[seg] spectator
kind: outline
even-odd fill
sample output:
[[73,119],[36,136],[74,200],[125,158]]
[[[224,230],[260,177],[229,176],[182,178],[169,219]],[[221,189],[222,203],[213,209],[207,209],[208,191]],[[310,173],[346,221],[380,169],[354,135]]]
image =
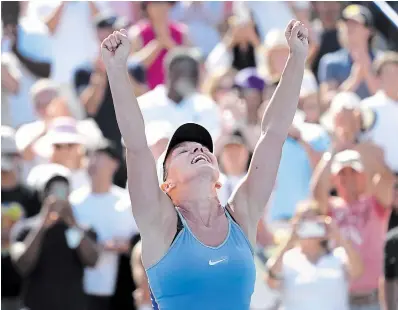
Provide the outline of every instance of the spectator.
[[238,134],[223,137],[222,148],[219,155],[220,160],[219,161],[221,170],[226,176],[227,180],[223,186],[227,191],[227,195],[229,198],[237,185],[241,182],[243,178],[246,174],[249,166],[250,155],[250,151],[241,136],[237,133]]
[[[343,237],[335,223],[328,218],[320,217],[322,211],[315,202],[306,202],[298,208],[297,214],[292,223],[292,233],[287,243],[280,252],[269,260],[267,280],[268,284],[271,288],[281,290],[283,306],[285,310],[330,309],[348,310],[350,305],[347,291],[348,282],[359,277],[363,271],[363,266],[360,256],[349,241]],[[337,246],[332,251],[328,245],[333,242]]]
[[340,44],[338,38],[337,23],[340,18],[342,2],[336,1],[317,1],[312,3],[312,5],[317,18],[313,21],[312,26],[314,33],[318,38],[316,39],[319,43],[318,49],[311,65],[312,73],[317,77],[318,70],[320,59],[326,54],[335,52],[340,49]]
[[[39,79],[32,87],[30,91],[30,95],[36,116],[38,117],[38,120],[22,125],[16,133],[16,141],[18,148],[21,153],[23,161],[23,170],[22,175],[26,178],[31,169],[42,160],[37,157],[33,149],[34,144],[46,133],[46,128],[51,120],[50,110],[49,106],[51,102],[55,102],[53,101],[58,95],[59,90],[56,84],[49,79]],[[57,103],[59,106],[63,105],[62,110],[66,111],[67,109],[65,103],[61,101]]]
[[40,213],[34,217],[25,220],[13,230],[12,237],[11,256],[18,270],[23,277],[22,301],[24,307],[34,310],[58,309],[60,310],[85,309],[85,298],[83,290],[83,268],[87,265],[95,265],[98,255],[95,241],[95,233],[81,228],[76,222],[71,207],[67,201],[69,193],[69,172],[67,168],[55,164],[42,169],[41,177],[35,184],[35,188],[39,191],[43,204]]
[[[1,115],[1,124],[5,126],[11,125],[10,112],[9,96],[18,94],[19,89],[21,76],[21,72],[19,71],[17,66],[6,58],[2,57],[1,62]],[[2,35],[2,46],[3,46],[4,41],[7,40],[7,34]],[[2,47],[2,52],[5,49]]]
[[129,36],[132,42],[132,56],[141,64],[145,67],[147,74],[147,84],[150,89],[154,89],[156,86],[164,83],[166,77],[164,71],[164,67],[163,62],[168,52],[175,47],[183,45],[186,46],[190,45],[185,27],[178,23],[169,20],[169,11],[174,2],[168,1],[151,1],[142,3],[142,8],[147,19],[140,22],[132,27],[129,31]]
[[[360,254],[364,264],[364,273],[360,278],[352,282],[350,288],[350,299],[351,309],[379,309],[377,291],[379,279],[382,274],[384,233],[387,213],[392,203],[392,184],[393,178],[390,172],[380,160],[381,154],[374,154],[363,161],[359,152],[350,149],[338,152],[345,147],[336,143],[331,153],[326,152],[316,169],[312,181],[312,188],[313,196],[320,205],[324,214],[330,214],[336,221],[345,237],[351,240]],[[328,197],[331,189],[329,180],[331,180],[337,192],[337,197]],[[367,185],[367,179],[372,180]],[[369,173],[376,170],[374,175]]]
[[398,177],[395,182],[394,189],[394,197],[392,210],[389,221],[387,234],[384,247],[384,278],[382,279],[381,294],[384,298],[381,300],[381,304],[384,305],[384,310],[394,310],[398,302]]
[[221,42],[219,42],[211,52],[207,58],[205,65],[208,72],[213,72],[219,70],[232,68],[239,71],[246,68],[259,66],[263,63],[260,46],[261,46],[261,40],[259,36],[257,28],[248,11],[248,17],[240,18],[236,15],[229,18],[229,28],[227,32],[224,36]]
[[200,63],[199,56],[194,49],[186,48],[179,48],[168,54],[166,59],[167,77],[166,85],[159,85],[153,90],[138,98],[138,100],[146,125],[153,121],[166,120],[172,124],[174,130],[180,125],[186,122],[195,122],[205,127],[209,130],[213,137],[217,137],[220,132],[220,125],[219,112],[217,107],[213,100],[202,94],[197,90],[199,86]]
[[[110,90],[108,81],[103,62],[99,54],[95,61],[91,61],[83,66],[77,67],[74,77],[75,89],[83,105],[88,116],[93,118],[97,124],[105,138],[110,140],[115,143],[120,153],[122,151],[120,131],[117,125],[112,96]],[[96,29],[96,33],[98,42],[102,42],[107,37],[114,31],[122,26],[124,22],[115,16],[101,14],[96,16],[94,22]],[[145,79],[142,67],[129,65],[129,74],[135,87],[134,92],[143,93],[139,89],[139,85],[143,84]],[[141,81],[139,82],[137,78],[141,74]]]
[[128,196],[125,190],[112,184],[113,175],[116,171],[121,160],[119,153],[115,146],[109,141],[103,141],[91,156],[88,170],[91,178],[91,185],[82,186],[71,194],[70,200],[78,222],[82,225],[93,227],[97,233],[98,241],[102,248],[100,252],[98,262],[94,267],[86,268],[84,275],[84,287],[85,291],[88,296],[88,310],[95,310],[110,309],[110,304],[111,298],[115,292],[119,259],[119,255],[126,254],[130,252],[130,242],[133,235],[137,233],[137,228],[131,211],[131,207],[128,201]]
[[154,157],[156,161],[164,151],[165,151],[170,138],[173,132],[173,126],[169,122],[165,121],[154,121],[149,123],[148,123],[145,130],[148,144]]
[[143,265],[141,260],[142,252],[141,242],[138,242],[133,249],[131,261],[132,271],[132,275],[137,287],[133,294],[134,298],[136,302],[137,310],[152,310],[151,294],[145,269]]
[[10,235],[13,226],[23,218],[32,216],[38,213],[40,209],[40,204],[37,195],[29,188],[23,185],[18,172],[20,165],[20,160],[15,141],[14,131],[11,127],[1,126],[1,208],[1,231],[2,259],[1,263],[2,269],[1,283],[2,287],[2,294],[1,305],[2,309],[11,310],[19,310],[20,306],[21,278],[11,262],[10,251]]
[[372,128],[367,132],[366,137],[371,139],[373,142],[384,150],[387,164],[394,172],[398,173],[398,142],[392,138],[392,134],[398,132],[398,93],[396,85],[397,85],[398,69],[398,53],[394,52],[388,52],[375,61],[375,71],[377,76],[380,81],[380,90],[373,96],[362,101],[361,105],[369,108],[375,112],[376,116],[376,122]]
[[[93,61],[99,54],[98,46],[95,35],[95,30],[93,26],[93,22],[94,18],[98,13],[106,8],[106,2],[99,2],[89,1],[85,2],[53,1],[49,2],[39,3],[29,2],[28,14],[33,18],[43,20],[46,24],[51,35],[52,45],[52,50],[57,57],[54,60],[50,78],[60,85],[61,95],[65,97],[74,117],[81,119],[84,114],[77,100],[75,92],[73,90],[73,75],[77,67],[86,62]],[[65,53],[65,46],[84,46],[84,50],[70,49]]]
[[372,27],[373,23],[372,15],[367,8],[357,5],[350,5],[342,12],[343,18],[339,25],[339,37],[342,49],[332,53],[324,55],[320,61],[318,74],[318,78],[321,84],[321,93],[322,103],[326,108],[338,91],[347,91],[354,92],[363,99],[378,91],[379,85],[377,80],[373,73],[371,65],[374,57],[374,53],[370,48],[370,43],[372,39],[373,33]]
[[319,100],[318,85],[314,76],[309,70],[305,70],[303,78],[303,82],[301,88],[299,102],[299,107],[304,113],[305,118],[305,122],[310,123],[319,124],[320,118],[321,113]]
[[[73,118],[65,117],[63,118],[57,118],[51,123],[47,132],[35,145],[36,152],[44,158],[49,158],[50,163],[53,163],[61,165],[71,170],[70,181],[71,189],[74,190],[90,183],[84,160],[85,158],[85,137],[77,130],[77,123]],[[35,166],[30,172],[27,179],[28,184],[31,184],[41,177],[42,169],[46,167],[49,164],[45,163],[40,165]]]
[[255,126],[258,122],[258,118],[259,108],[264,99],[263,94],[265,88],[265,84],[264,80],[260,77],[255,68],[247,68],[240,71],[235,77],[235,87],[237,88],[238,92],[240,98],[243,99],[247,106],[247,121],[248,125]]
[[217,104],[221,101],[223,96],[229,93],[232,89],[234,85],[234,79],[236,74],[237,74],[236,70],[232,69],[220,69],[219,71],[215,71],[211,74],[207,75],[206,79],[203,81],[202,88],[202,93],[211,97]]
[[174,19],[187,25],[191,40],[194,46],[198,47],[203,55],[207,57],[211,51],[221,39],[220,34],[217,28],[221,23],[223,18],[223,2],[213,1],[186,1],[184,2],[177,2],[171,10],[171,15]]
[[283,30],[273,29],[267,33],[264,43],[265,51],[265,66],[264,68],[265,72],[263,73],[267,82],[270,83],[279,82],[285,66],[286,61],[289,55],[289,48],[286,42]]
[[52,58],[51,50],[51,43],[46,26],[38,20],[27,16],[22,15],[20,6],[23,2],[16,2],[16,16],[9,21],[4,32],[8,39],[10,50],[2,50],[2,63],[6,64],[13,72],[19,71],[20,75],[18,91],[8,97],[9,101],[9,114],[10,118],[9,122],[12,127],[16,128],[25,123],[34,121],[36,118],[33,107],[30,103],[29,92],[32,85],[40,78],[47,78],[50,74]]
[[313,170],[323,154],[329,147],[330,140],[326,132],[320,125],[303,122],[298,112],[282,150],[282,155],[277,178],[272,202],[269,209],[270,213],[271,221],[285,221],[291,218],[295,212],[298,202],[308,198],[310,191],[310,181]]
[[359,152],[368,170],[369,180],[375,178],[380,171],[379,169],[388,170],[385,161],[385,151],[371,141],[365,139],[367,133],[374,125],[377,119],[374,113],[369,109],[362,105],[359,97],[353,93],[347,93],[343,92],[336,95],[331,104],[330,108],[321,120],[322,123],[334,139],[334,143],[339,145],[340,148],[345,149],[350,148]]

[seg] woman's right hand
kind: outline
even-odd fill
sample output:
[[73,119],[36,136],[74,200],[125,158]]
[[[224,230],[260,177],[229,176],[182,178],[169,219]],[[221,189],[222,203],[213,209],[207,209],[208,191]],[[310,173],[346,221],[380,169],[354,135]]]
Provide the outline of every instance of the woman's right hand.
[[126,29],[122,29],[119,31],[115,31],[104,40],[101,45],[102,57],[106,68],[115,67],[126,68],[127,60],[129,56],[131,48],[131,44],[128,38]]

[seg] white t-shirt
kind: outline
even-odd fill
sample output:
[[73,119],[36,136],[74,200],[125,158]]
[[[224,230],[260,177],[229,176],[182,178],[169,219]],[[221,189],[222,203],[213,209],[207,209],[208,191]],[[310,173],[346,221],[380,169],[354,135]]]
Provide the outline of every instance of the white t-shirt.
[[166,89],[164,85],[159,85],[153,90],[139,97],[138,100],[146,125],[154,121],[163,121],[165,120],[173,126],[173,131],[179,126],[188,122],[195,122],[205,127],[210,133],[215,141],[221,131],[221,125],[219,108],[211,98],[198,92],[191,95],[178,104],[175,103],[167,97]]
[[[97,242],[101,244],[112,239],[118,239],[129,240],[138,230],[133,215],[129,198],[126,190],[113,185],[108,193],[100,194],[96,194],[92,192],[90,187],[84,187],[73,192],[70,196],[70,200],[77,222],[84,227],[91,227],[97,234]],[[95,267],[85,269],[84,278],[84,288],[86,293],[98,296],[110,296],[114,294],[118,269],[119,255],[120,254],[108,251],[102,251]]]
[[[74,72],[78,66],[91,61],[97,57],[100,50],[100,42],[98,41],[88,1],[70,1],[65,4],[61,17],[54,34],[51,35],[53,51],[55,56],[52,67],[51,78],[60,83],[71,83]],[[29,5],[27,14],[44,19],[48,18],[61,3],[61,1],[42,1],[38,2],[32,1]],[[107,8],[106,3],[96,1],[95,4],[100,11],[104,11]]]
[[376,114],[376,122],[374,126],[365,136],[365,138],[370,138],[373,142],[384,150],[386,163],[394,172],[398,172],[398,101],[395,101],[388,97],[386,95],[383,91],[379,91],[375,95],[363,100],[361,105],[371,108]]
[[346,253],[342,248],[338,248],[328,255],[321,257],[319,261],[315,264],[309,261],[299,248],[293,248],[284,254],[282,266],[283,285],[282,292],[282,302],[285,310],[348,310],[348,291],[349,289],[344,266],[347,259]]
[[[30,92],[31,88],[39,78],[30,72],[19,60],[12,52],[2,53],[2,61],[7,63],[11,67],[20,72],[19,87],[17,94],[10,94],[8,98],[9,110],[8,112],[10,117],[9,123],[13,128],[17,128],[22,125],[33,121],[37,119],[31,99]],[[32,18],[24,17],[20,19],[18,27],[18,49],[21,54],[31,60],[38,62],[52,63],[52,53],[51,42],[47,28],[44,24],[39,21]]]

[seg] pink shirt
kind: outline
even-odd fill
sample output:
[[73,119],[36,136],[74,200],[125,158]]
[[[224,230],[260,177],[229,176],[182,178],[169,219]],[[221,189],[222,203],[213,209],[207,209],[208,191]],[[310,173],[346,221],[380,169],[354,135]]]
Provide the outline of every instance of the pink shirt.
[[[167,49],[163,49],[158,55],[151,65],[147,69],[147,80],[148,86],[152,91],[155,87],[160,84],[164,84],[165,75],[164,74],[164,59],[167,53]],[[139,24],[140,30],[140,34],[144,47],[155,38],[155,34],[152,26],[149,22],[145,21]],[[176,23],[169,23],[169,29],[171,37],[177,45],[183,45],[183,25]]]
[[350,283],[350,290],[353,293],[367,293],[377,289],[379,278],[382,274],[383,268],[383,246],[385,234],[385,227],[388,211],[381,205],[377,201],[374,197],[364,197],[350,205],[346,205],[341,199],[337,198],[331,199],[332,210],[331,214],[339,226],[343,235],[351,241],[359,252],[363,260],[364,266],[364,274],[358,279]]

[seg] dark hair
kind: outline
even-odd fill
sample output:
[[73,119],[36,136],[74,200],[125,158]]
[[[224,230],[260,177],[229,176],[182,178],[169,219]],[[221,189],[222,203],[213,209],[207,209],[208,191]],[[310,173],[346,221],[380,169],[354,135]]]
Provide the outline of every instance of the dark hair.
[[182,61],[189,61],[193,63],[198,69],[202,59],[200,52],[197,49],[193,48],[181,47],[177,47],[167,54],[167,55],[164,61],[164,64],[167,71],[170,71],[171,69],[177,62]]
[[374,70],[378,76],[379,75],[380,75],[383,68],[385,66],[389,64],[393,64],[398,65],[398,54],[397,52],[389,51],[390,52],[386,52],[376,59],[373,64]]
[[68,179],[63,176],[59,175],[56,175],[48,180],[46,184],[44,186],[42,191],[37,193],[42,200],[43,203],[46,198],[47,198],[49,189],[54,182],[64,182],[68,184],[69,187],[70,185],[70,183]]
[[331,252],[331,250],[329,246],[329,240],[324,240],[320,242],[321,247],[326,251],[326,254],[330,254]]
[[2,1],[1,4],[1,17],[3,25],[3,26],[12,25],[16,25],[18,24],[18,20],[20,13],[20,2],[18,1]]
[[[252,67],[256,67],[255,48],[250,44],[249,43],[248,48],[246,51],[242,51],[239,47],[240,46],[234,46],[232,51],[233,55],[233,60],[232,67],[237,70],[239,71],[246,68]],[[257,36],[260,37],[258,28],[256,24],[254,24],[254,29]]]
[[142,1],[140,4],[140,8],[142,12],[146,17],[147,15],[147,11],[148,5],[152,3],[155,4],[163,3],[167,3],[171,6],[175,5],[177,3],[174,1]]

